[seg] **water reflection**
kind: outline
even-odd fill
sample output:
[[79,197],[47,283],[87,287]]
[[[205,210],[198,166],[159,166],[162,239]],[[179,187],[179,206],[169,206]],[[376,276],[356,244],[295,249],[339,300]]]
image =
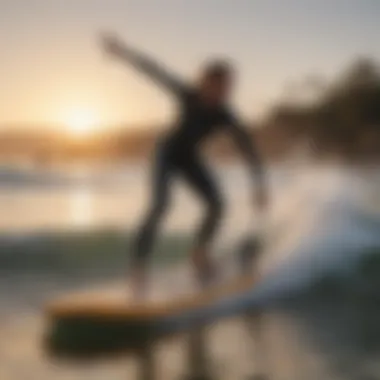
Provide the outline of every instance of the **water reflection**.
[[[71,170],[68,175],[68,170],[59,169],[43,172],[30,170],[0,169],[0,232],[28,232],[38,230],[63,230],[79,228],[110,227],[126,228],[135,226],[144,212],[149,191],[147,184],[148,178],[145,167],[135,166],[97,170],[93,168]],[[167,219],[167,228],[184,230],[190,228],[196,221],[200,212],[200,206],[193,198],[193,194],[179,182],[175,184],[173,204]],[[226,191],[228,199],[234,198],[228,223],[238,225],[237,220],[242,217],[250,221],[250,209],[240,205],[249,202],[248,192],[249,188],[241,178],[245,179],[245,171],[236,170],[224,170],[221,181]],[[229,181],[232,175],[235,181]]]
[[71,196],[70,202],[69,213],[71,219],[69,223],[73,228],[77,227],[82,228],[90,225],[94,217],[93,212],[94,195],[88,188],[82,187],[74,192]]

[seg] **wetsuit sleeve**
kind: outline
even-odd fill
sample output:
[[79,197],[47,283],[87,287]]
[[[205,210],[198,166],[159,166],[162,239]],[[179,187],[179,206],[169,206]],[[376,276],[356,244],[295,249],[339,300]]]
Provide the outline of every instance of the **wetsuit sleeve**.
[[225,125],[228,131],[232,136],[235,142],[241,151],[248,163],[250,170],[251,175],[254,180],[258,181],[258,184],[262,190],[266,189],[265,178],[265,173],[264,166],[259,154],[252,135],[248,133],[246,128],[243,123],[238,120],[234,114],[228,113],[226,116],[226,121]]
[[149,77],[155,82],[176,95],[181,96],[187,94],[188,90],[186,85],[179,79],[175,75],[171,73],[162,66],[141,52],[125,44],[119,40],[111,37],[106,36],[103,40],[104,47],[107,52],[118,58],[122,61],[128,64]]

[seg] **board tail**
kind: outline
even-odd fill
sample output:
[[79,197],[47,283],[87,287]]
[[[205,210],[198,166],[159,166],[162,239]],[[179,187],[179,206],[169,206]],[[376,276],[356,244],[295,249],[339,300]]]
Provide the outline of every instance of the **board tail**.
[[169,322],[175,330],[184,330],[191,329],[195,327],[212,323],[222,319],[231,317],[250,312],[260,307],[260,299],[261,299],[255,291],[253,286],[253,288],[241,294],[236,295],[232,295],[225,299],[206,305],[194,310],[184,312],[182,315],[173,317],[172,321]]

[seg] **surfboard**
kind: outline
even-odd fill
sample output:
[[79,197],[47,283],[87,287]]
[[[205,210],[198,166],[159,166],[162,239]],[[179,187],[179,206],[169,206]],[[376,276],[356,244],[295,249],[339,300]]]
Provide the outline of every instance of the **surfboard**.
[[[78,293],[60,298],[48,304],[45,311],[47,326],[44,343],[49,352],[58,355],[84,355],[111,354],[116,351],[133,350],[144,346],[160,339],[180,332],[192,326],[195,319],[191,317],[191,323],[185,322],[190,316],[194,316],[213,305],[217,306],[224,302],[236,300],[244,294],[252,290],[257,281],[257,277],[253,273],[261,248],[261,240],[254,235],[244,241],[236,250],[239,256],[231,255],[231,261],[225,267],[231,269],[231,273],[224,272],[224,280],[202,291],[194,291],[184,294],[182,288],[180,294],[176,293],[178,287],[187,287],[185,278],[190,277],[177,268],[174,272],[172,268],[167,275],[175,273],[176,280],[169,283],[167,289],[160,294],[159,290],[165,290],[156,287],[155,297],[140,302],[129,299],[123,286],[119,286],[119,295],[111,296],[109,291]],[[211,313],[211,322],[222,318],[226,313]],[[160,273],[160,279],[172,277]],[[239,267],[235,268],[238,261]]]
[[255,285],[256,279],[252,274],[247,274],[218,285],[209,287],[206,291],[163,299],[152,300],[147,302],[128,301],[128,299],[107,297],[100,293],[91,294],[87,293],[71,295],[57,300],[47,305],[45,313],[48,321],[48,327],[45,337],[45,346],[50,353],[62,355],[92,355],[111,353],[117,351],[134,350],[156,340],[179,333],[182,325],[175,323],[182,315],[228,298],[231,298],[250,289]]

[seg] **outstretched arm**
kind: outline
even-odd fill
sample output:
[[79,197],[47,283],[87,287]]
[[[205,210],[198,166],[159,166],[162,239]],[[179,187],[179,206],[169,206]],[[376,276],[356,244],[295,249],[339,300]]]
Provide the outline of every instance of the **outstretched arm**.
[[144,54],[132,48],[116,37],[112,35],[102,35],[102,44],[105,51],[114,57],[132,66],[145,74],[151,78],[157,83],[165,87],[166,89],[179,96],[186,92],[186,86],[177,78]]
[[257,206],[260,208],[264,208],[267,204],[268,194],[266,179],[266,172],[251,135],[247,131],[245,127],[233,116],[229,116],[229,122],[226,126],[245,158],[249,166],[252,179],[254,180],[257,186],[256,199]]

